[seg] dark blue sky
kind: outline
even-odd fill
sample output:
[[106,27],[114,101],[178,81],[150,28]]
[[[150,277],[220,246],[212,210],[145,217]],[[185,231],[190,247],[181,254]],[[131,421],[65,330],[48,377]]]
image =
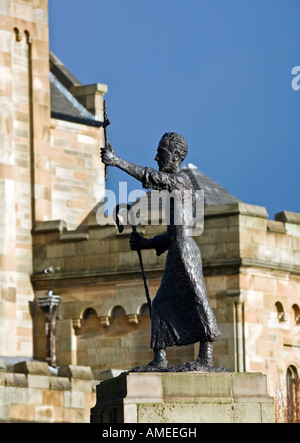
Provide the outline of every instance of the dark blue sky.
[[[156,166],[153,160],[159,139],[165,132],[174,131],[182,134],[189,142],[190,152],[186,162],[194,163],[201,170],[245,202],[266,207],[271,218],[278,212],[284,210],[300,212],[300,122],[300,92],[292,89],[292,68],[300,65],[300,42],[299,31],[300,1],[294,0],[49,0],[50,16],[50,48],[83,84],[106,83],[110,89],[106,96],[110,118],[109,137],[118,154],[122,157],[142,165]],[[107,188],[118,190],[118,182],[128,180],[128,176],[110,167]],[[129,179],[129,190],[142,187],[139,183]]]

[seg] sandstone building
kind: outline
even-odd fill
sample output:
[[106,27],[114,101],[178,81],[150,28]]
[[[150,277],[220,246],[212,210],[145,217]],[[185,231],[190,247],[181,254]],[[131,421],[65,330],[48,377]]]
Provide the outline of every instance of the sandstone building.
[[[104,370],[124,370],[149,361],[153,355],[149,348],[150,324],[137,254],[129,249],[130,226],[120,235],[115,225],[99,226],[96,217],[97,208],[105,193],[104,169],[99,159],[99,146],[103,145],[102,108],[107,86],[102,84],[82,85],[54,55],[49,53],[48,12],[47,0],[0,0],[0,189],[2,204],[0,215],[1,232],[0,249],[0,420],[47,421],[87,421],[89,408],[94,400],[93,381],[105,377]],[[223,336],[215,345],[215,363],[238,372],[258,371],[268,374],[269,392],[283,401],[293,397],[300,370],[300,214],[281,211],[271,221],[265,208],[244,203],[202,173],[194,165],[186,165],[185,170],[196,188],[205,190],[205,232],[197,240],[202,252],[205,278],[210,302],[218,321]],[[45,330],[45,314],[39,306],[38,299],[47,295],[51,291],[61,298],[56,329],[56,352],[58,375],[51,375],[47,363],[47,340]],[[153,298],[160,283],[166,256],[157,257],[154,251],[142,251],[150,292]],[[171,364],[193,359],[198,351],[196,346],[168,349],[168,358]],[[148,237],[163,231],[164,226],[143,226],[138,229]]]

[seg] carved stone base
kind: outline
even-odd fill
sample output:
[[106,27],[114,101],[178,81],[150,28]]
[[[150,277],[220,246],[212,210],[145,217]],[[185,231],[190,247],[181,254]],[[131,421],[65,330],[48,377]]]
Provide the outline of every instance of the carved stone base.
[[271,423],[275,423],[274,401],[267,393],[266,375],[258,373],[201,373],[197,372],[189,373],[124,373],[116,378],[103,382],[97,386],[97,404],[91,411],[91,423]]

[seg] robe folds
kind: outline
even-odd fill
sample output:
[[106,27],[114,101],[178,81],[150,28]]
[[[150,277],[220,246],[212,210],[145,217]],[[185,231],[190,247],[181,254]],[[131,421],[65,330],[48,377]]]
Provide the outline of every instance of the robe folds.
[[[161,284],[152,304],[152,311],[151,348],[155,349],[192,344],[198,342],[212,342],[217,340],[221,334],[214,314],[210,308],[203,276],[201,252],[199,248],[191,234],[190,225],[193,214],[189,213],[183,205],[178,205],[179,199],[183,198],[184,191],[190,191],[193,195],[193,202],[195,203],[195,191],[189,177],[184,172],[174,173],[160,172],[150,168],[145,168],[145,173],[142,182],[145,189],[165,190],[175,196],[170,205],[170,217],[167,232],[152,239],[153,247],[159,255],[168,250],[165,269]],[[181,212],[181,221],[178,225],[178,214],[174,216],[177,206]]]

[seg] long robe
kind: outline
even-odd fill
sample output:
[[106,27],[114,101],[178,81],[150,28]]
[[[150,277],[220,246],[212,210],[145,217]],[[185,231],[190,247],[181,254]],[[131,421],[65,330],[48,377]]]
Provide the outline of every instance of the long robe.
[[[199,248],[191,235],[190,227],[191,215],[186,213],[186,209],[181,211],[181,224],[174,223],[174,207],[176,210],[176,197],[172,208],[167,232],[152,239],[152,245],[159,255],[168,250],[165,269],[161,284],[152,304],[152,313],[151,348],[155,349],[192,344],[200,341],[205,342],[215,342],[221,334],[218,328],[215,316],[210,308],[203,276],[201,253]],[[145,168],[145,172],[142,182],[145,189],[165,190],[182,198],[184,191],[190,191],[193,195],[193,199],[195,203],[195,192],[189,177],[183,172],[173,174],[162,172],[149,168]]]

